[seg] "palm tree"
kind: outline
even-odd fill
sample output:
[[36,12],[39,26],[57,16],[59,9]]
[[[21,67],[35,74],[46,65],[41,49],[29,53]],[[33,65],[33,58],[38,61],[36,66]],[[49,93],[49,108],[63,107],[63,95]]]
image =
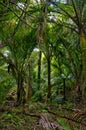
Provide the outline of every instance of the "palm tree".
[[[80,82],[79,86],[80,84],[79,88],[81,92],[82,90],[82,95],[84,98],[86,91],[86,48],[85,50],[86,46],[86,28],[85,30],[86,26],[86,1],[84,0],[75,0],[77,1],[73,0],[71,0],[67,3],[69,4],[59,3],[57,2],[54,7],[54,9],[55,7],[54,12],[57,12],[58,16],[58,17],[57,21],[52,20],[58,25],[61,25],[65,30],[66,28],[71,30],[72,32],[76,32],[75,36],[77,33],[79,41],[81,49],[81,53],[82,67],[82,74],[80,76]],[[70,34],[71,36],[71,33]]]

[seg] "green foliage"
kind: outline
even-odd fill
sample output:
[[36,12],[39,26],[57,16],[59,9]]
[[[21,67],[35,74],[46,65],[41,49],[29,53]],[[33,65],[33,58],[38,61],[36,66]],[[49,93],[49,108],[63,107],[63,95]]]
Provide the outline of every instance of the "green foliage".
[[[85,27],[86,25],[85,14],[86,10],[85,8],[86,4],[84,0],[83,0],[79,2],[78,0],[74,1],[70,1],[70,2],[65,4],[61,1],[56,1],[55,5],[51,6],[51,3],[47,3],[44,1],[32,1],[28,2],[23,0],[24,1],[19,1],[24,3],[24,5],[28,5],[26,7],[22,9],[18,7],[19,6],[8,2],[7,1],[7,5],[1,1],[0,4],[0,23],[1,21],[0,28],[0,39],[3,43],[6,48],[0,48],[0,65],[3,69],[0,69],[0,73],[3,70],[7,71],[6,67],[10,66],[10,76],[6,75],[2,76],[2,74],[0,75],[2,79],[0,79],[1,81],[0,82],[1,86],[0,88],[2,93],[6,93],[4,89],[6,86],[6,90],[12,86],[12,84],[16,84],[14,80],[18,81],[18,74],[20,74],[22,78],[23,77],[24,82],[23,84],[25,89],[26,82],[26,78],[27,79],[31,80],[32,90],[32,99],[36,101],[44,99],[46,99],[46,97],[48,89],[47,85],[48,81],[48,76],[47,61],[50,57],[51,65],[50,63],[51,69],[51,75],[50,79],[51,83],[51,93],[53,99],[63,92],[64,90],[64,84],[63,80],[65,79],[66,85],[66,95],[71,89],[71,87],[77,80],[81,74],[82,69],[81,64],[82,66],[82,61],[80,43],[80,39],[77,33],[79,33],[79,26],[83,28],[85,33],[86,31]],[[41,67],[41,71],[40,73],[41,77],[40,82],[41,82],[39,90],[38,91],[37,85],[38,81],[37,77],[38,71],[38,54],[33,51],[35,47],[39,48],[39,49],[42,53]],[[30,75],[29,69],[29,65],[31,61],[31,69],[32,73]],[[38,40],[42,42],[38,44],[37,45],[38,41]],[[4,55],[7,50],[8,54]],[[81,15],[81,20],[80,18]]]
[[36,90],[36,91],[33,96],[32,99],[34,101],[42,101],[43,99],[43,90]]
[[[7,94],[12,95],[13,94],[9,91],[13,89],[16,90],[16,86],[18,85],[19,74],[23,83],[19,86],[21,90],[25,90],[25,92],[32,91],[32,97],[28,96],[32,101],[37,103],[28,105],[28,109],[29,107],[31,112],[31,110],[36,112],[36,108],[37,109],[44,113],[47,113],[47,110],[45,110],[45,104],[41,105],[40,102],[47,102],[47,95],[49,87],[51,88],[51,93],[52,103],[57,106],[62,106],[57,104],[62,102],[64,94],[64,86],[65,88],[65,93],[67,101],[65,101],[65,107],[72,108],[73,103],[69,103],[72,96],[72,90],[77,94],[77,87],[81,85],[79,81],[82,73],[82,68],[83,62],[81,49],[80,40],[81,39],[80,34],[82,31],[86,35],[86,4],[85,0],[69,0],[69,2],[64,4],[65,3],[60,0],[55,3],[53,3],[46,1],[38,1],[16,0],[16,3],[8,2],[3,3],[3,1],[0,1],[0,103],[6,100]],[[10,122],[14,129],[22,129],[22,125],[26,125],[26,120],[25,120],[16,114],[21,111],[16,109],[16,113],[8,112],[4,114],[5,121],[9,121],[9,123],[4,125],[6,130]],[[42,52],[40,77],[40,88],[38,88],[38,66],[39,68],[38,62],[39,58],[38,56],[38,52],[33,52],[36,47]],[[63,126],[65,130],[72,130],[70,123],[67,119],[58,118],[57,121]],[[50,86],[48,86],[48,59],[50,59],[50,68],[51,66],[50,75]],[[24,4],[24,8],[20,7],[17,2]],[[26,115],[25,119],[28,118],[29,122],[30,119]],[[30,91],[28,91],[27,86],[29,86]],[[27,95],[22,94],[22,98]],[[26,129],[30,129],[28,125]],[[65,85],[63,84],[65,79]],[[13,97],[16,98],[16,96]],[[86,41],[86,36],[85,39]]]
[[63,126],[64,130],[72,130],[70,126],[66,120],[61,118],[57,118],[57,121]]
[[[21,128],[24,123],[24,120],[20,118],[22,118],[16,115],[16,113],[13,114],[13,113],[6,113],[3,115],[4,120],[7,122],[5,124],[2,124],[2,127],[6,128],[7,129],[8,126],[10,128],[10,126],[14,128],[17,130],[18,128]],[[4,125],[4,126],[3,125]]]
[[11,88],[15,86],[15,81],[11,75],[9,75],[6,71],[8,70],[4,71],[6,70],[1,70],[4,69],[3,67],[2,69],[0,67],[0,103],[1,103],[5,100],[8,93]]

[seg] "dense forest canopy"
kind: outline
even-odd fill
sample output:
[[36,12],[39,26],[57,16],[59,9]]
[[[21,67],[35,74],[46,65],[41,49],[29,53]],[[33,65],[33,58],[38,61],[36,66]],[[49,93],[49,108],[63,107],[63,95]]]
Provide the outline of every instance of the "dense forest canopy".
[[[65,100],[66,92],[72,91],[72,86],[78,98],[85,98],[86,96],[86,48],[86,8],[86,4],[85,0],[79,1],[80,0],[73,1],[75,0],[60,0],[54,1],[56,0],[47,1],[41,0],[43,1],[39,1],[30,0],[32,1],[24,0],[19,1],[17,0],[2,0],[0,3],[0,57],[1,61],[0,66],[1,78],[0,82],[1,86],[0,90],[5,88],[3,87],[8,86],[10,81],[10,87],[17,86],[17,102],[20,103],[24,101],[25,102],[29,100],[30,96],[39,92],[39,96],[45,95],[45,97],[50,100],[56,97],[59,94],[61,94]],[[12,78],[8,83],[4,83],[8,80],[8,76],[10,80]],[[9,92],[9,87],[5,90]],[[37,47],[38,51],[33,51],[37,49]],[[4,89],[2,93],[4,94]]]
[[[48,105],[54,103],[54,105],[57,103],[61,103],[62,105],[66,103],[77,103],[75,102],[81,103],[86,100],[86,0],[0,0],[0,103],[2,104],[9,99],[15,101],[14,106],[19,106],[23,105],[23,109],[27,103],[30,108],[30,103],[35,102],[40,102],[44,104],[48,103]],[[80,123],[80,125],[84,125],[79,121],[75,121],[73,117],[72,121],[75,122]],[[67,129],[64,130],[74,130],[70,129],[67,125]],[[66,117],[61,115],[60,118],[64,118]],[[8,113],[8,117],[13,116]],[[75,116],[79,117],[77,112]],[[67,117],[66,118],[67,120],[71,120]],[[37,119],[40,117],[36,115]],[[69,122],[70,126],[73,124]],[[51,113],[55,115],[55,113]],[[75,130],[79,130],[78,128]]]

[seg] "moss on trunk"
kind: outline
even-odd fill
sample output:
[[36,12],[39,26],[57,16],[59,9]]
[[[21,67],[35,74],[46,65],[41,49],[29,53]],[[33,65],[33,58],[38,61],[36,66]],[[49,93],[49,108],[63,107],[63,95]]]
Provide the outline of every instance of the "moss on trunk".
[[82,31],[80,37],[80,42],[82,53],[82,69],[81,80],[81,84],[82,96],[85,97],[86,97],[86,37],[84,33]]

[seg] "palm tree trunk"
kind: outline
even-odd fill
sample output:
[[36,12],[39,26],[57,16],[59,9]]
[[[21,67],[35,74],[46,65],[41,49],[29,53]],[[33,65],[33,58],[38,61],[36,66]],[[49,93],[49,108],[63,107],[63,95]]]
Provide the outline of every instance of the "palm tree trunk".
[[19,105],[22,101],[22,93],[23,89],[22,91],[23,85],[23,80],[21,75],[19,73],[18,76],[18,80],[17,93],[17,102]]
[[27,80],[26,93],[26,101],[29,105],[30,104],[30,100],[32,92],[32,87],[31,83],[32,79],[31,66],[31,61],[29,64],[29,75],[27,79],[25,80]]
[[82,32],[81,31],[80,40],[81,47],[82,53],[82,69],[81,80],[81,84],[82,96],[85,97],[86,97],[86,37],[84,33]]
[[64,77],[63,82],[63,98],[65,102],[66,96],[66,79]]
[[49,99],[50,101],[51,97],[51,61],[49,56],[47,60],[48,64],[48,88],[47,99]]
[[38,91],[40,89],[40,85],[41,73],[41,51],[39,51],[39,55],[38,64]]
[[31,83],[29,79],[27,79],[27,83],[26,90],[26,103],[30,104],[31,91],[32,88]]

